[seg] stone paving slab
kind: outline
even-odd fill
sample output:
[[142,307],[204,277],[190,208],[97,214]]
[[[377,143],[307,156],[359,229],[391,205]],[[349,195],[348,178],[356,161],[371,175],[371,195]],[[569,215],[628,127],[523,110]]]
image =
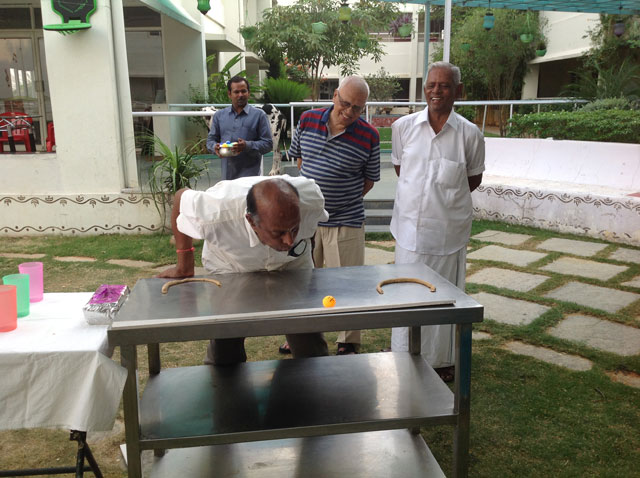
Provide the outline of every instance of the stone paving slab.
[[499,246],[492,245],[483,247],[466,255],[468,259],[500,261],[523,267],[528,265],[545,257],[547,254],[532,251],[522,250],[515,250],[506,248]]
[[558,352],[542,347],[538,347],[518,341],[513,341],[505,344],[503,348],[517,354],[529,356],[551,364],[557,365],[566,368],[576,371],[586,371],[592,369],[592,362],[585,358]]
[[105,261],[110,264],[128,267],[143,268],[151,268],[156,264],[151,262],[138,260],[122,259],[113,259]]
[[383,265],[393,263],[395,259],[395,253],[377,248],[365,247],[365,265]]
[[527,325],[549,310],[547,306],[521,300],[504,297],[494,294],[482,292],[475,294],[471,294],[471,297],[484,306],[484,318],[511,325]]
[[609,258],[615,260],[626,262],[632,262],[640,264],[640,250],[629,249],[625,248],[619,248],[611,254],[610,254]]
[[636,277],[629,281],[622,283],[620,284],[624,286],[640,288],[640,276],[636,276]]
[[484,284],[493,286],[522,292],[526,292],[536,287],[548,279],[549,277],[543,275],[527,273],[491,267],[487,267],[467,277],[467,283]]
[[55,256],[53,259],[57,261],[64,262],[96,262],[96,259],[91,257],[75,256]]
[[588,257],[593,255],[607,247],[607,244],[558,238],[550,238],[537,245],[537,248],[552,251],[559,252]]
[[586,284],[578,282],[570,282],[545,294],[545,297],[571,302],[612,313],[616,313],[619,310],[629,305],[640,298],[639,294],[603,287]]
[[590,347],[623,356],[630,356],[640,354],[640,329],[622,324],[609,321],[590,316],[576,314],[572,314],[548,330],[549,334],[559,338],[586,344]]
[[43,258],[47,255],[43,253],[35,253],[31,254],[25,253],[0,253],[0,257],[8,258],[27,259],[38,259]]
[[628,267],[620,265],[616,265],[571,257],[562,257],[540,268],[542,270],[554,272],[562,274],[573,275],[601,280],[605,281],[628,269]]
[[492,338],[492,336],[488,333],[480,331],[476,331],[472,332],[472,340],[487,340]]
[[493,242],[502,244],[515,246],[516,245],[520,245],[534,236],[528,235],[491,230],[487,230],[473,236],[472,239],[488,242]]

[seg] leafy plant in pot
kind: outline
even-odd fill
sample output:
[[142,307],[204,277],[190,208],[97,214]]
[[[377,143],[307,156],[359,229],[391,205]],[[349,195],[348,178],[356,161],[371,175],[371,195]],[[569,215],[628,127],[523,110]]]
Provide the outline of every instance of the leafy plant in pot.
[[401,15],[391,22],[389,26],[389,32],[394,36],[405,37],[409,37],[413,31],[413,27],[412,18],[411,14],[406,13]]
[[182,188],[194,188],[199,178],[204,174],[208,175],[207,160],[200,155],[205,138],[183,148],[176,146],[173,150],[154,134],[147,134],[142,137],[145,142],[152,143],[156,154],[161,158],[154,161],[149,171],[148,185],[155,204],[162,221],[162,231],[167,227],[167,211],[170,211],[175,193]]

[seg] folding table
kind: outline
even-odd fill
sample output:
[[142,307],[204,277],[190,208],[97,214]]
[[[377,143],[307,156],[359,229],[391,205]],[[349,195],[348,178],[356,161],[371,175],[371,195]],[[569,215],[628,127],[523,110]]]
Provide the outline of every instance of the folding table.
[[88,325],[84,318],[82,308],[92,296],[91,292],[79,293],[45,293],[42,302],[30,303],[30,314],[18,320],[17,329],[0,334],[0,375],[2,379],[0,390],[0,430],[31,428],[56,428],[72,430],[70,438],[79,442],[76,466],[48,468],[37,470],[12,470],[0,471],[0,476],[24,476],[28,474],[47,474],[74,473],[80,477],[85,469],[85,457],[96,476],[102,476],[86,442],[86,432],[112,430],[126,378],[126,370],[109,358],[113,351],[107,341],[107,325]]

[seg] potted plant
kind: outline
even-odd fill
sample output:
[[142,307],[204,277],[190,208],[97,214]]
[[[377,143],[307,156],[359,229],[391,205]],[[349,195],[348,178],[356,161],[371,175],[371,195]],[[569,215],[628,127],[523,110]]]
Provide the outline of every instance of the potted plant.
[[328,28],[327,24],[321,21],[313,23],[312,24],[312,32],[316,34],[322,34],[326,32]]
[[239,30],[242,37],[246,40],[250,40],[254,38],[257,32],[257,27],[255,26],[244,26],[239,29]]
[[204,173],[208,174],[207,160],[200,155],[204,139],[182,148],[176,146],[173,150],[158,137],[152,133],[143,135],[144,140],[153,144],[154,150],[159,159],[155,159],[149,171],[148,183],[156,208],[162,218],[163,230],[167,222],[167,211],[171,207],[175,193],[185,187],[192,188],[196,186],[198,180]]
[[462,51],[466,52],[470,51],[471,47],[471,42],[470,44],[467,40],[463,40],[460,45]]
[[412,17],[410,13],[406,13],[401,15],[391,22],[389,28],[390,35],[402,37],[407,37],[411,35],[413,31],[413,26]]
[[536,55],[540,57],[544,56],[546,54],[547,50],[546,45],[543,41],[539,42],[536,48]]

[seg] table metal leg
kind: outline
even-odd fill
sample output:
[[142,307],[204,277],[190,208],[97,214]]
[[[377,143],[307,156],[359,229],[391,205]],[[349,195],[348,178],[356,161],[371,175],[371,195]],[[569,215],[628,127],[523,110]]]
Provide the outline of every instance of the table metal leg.
[[147,344],[149,375],[155,375],[159,374],[161,369],[160,354],[160,349],[158,343],[151,344]]
[[128,373],[124,388],[123,397],[123,402],[127,456],[128,478],[142,478],[141,461],[140,434],[139,413],[138,379],[137,370],[137,353],[135,345],[121,346],[121,363],[126,368]]
[[9,134],[8,139],[8,141],[11,153],[16,153],[16,149],[15,142],[12,135],[11,137]]
[[[4,470],[0,471],[0,477],[38,476],[47,475],[75,474],[76,478],[82,478],[85,472],[92,472],[96,478],[103,478],[101,471],[86,441],[86,432],[74,430],[71,430],[69,439],[78,442],[78,448],[76,456],[76,466],[55,467],[31,469],[9,470]],[[89,465],[85,465],[85,458]]]
[[471,371],[472,339],[472,324],[457,324],[456,329],[455,368],[454,399],[454,410],[458,415],[457,423],[454,433],[454,456],[453,477],[458,478],[466,478],[468,475],[469,453],[470,419],[470,393]]
[[421,352],[421,326],[414,326],[409,328],[409,350],[411,354],[415,355],[419,355]]
[[31,152],[36,152],[35,145],[35,137],[33,133],[34,132],[29,132],[28,136],[31,148]]

